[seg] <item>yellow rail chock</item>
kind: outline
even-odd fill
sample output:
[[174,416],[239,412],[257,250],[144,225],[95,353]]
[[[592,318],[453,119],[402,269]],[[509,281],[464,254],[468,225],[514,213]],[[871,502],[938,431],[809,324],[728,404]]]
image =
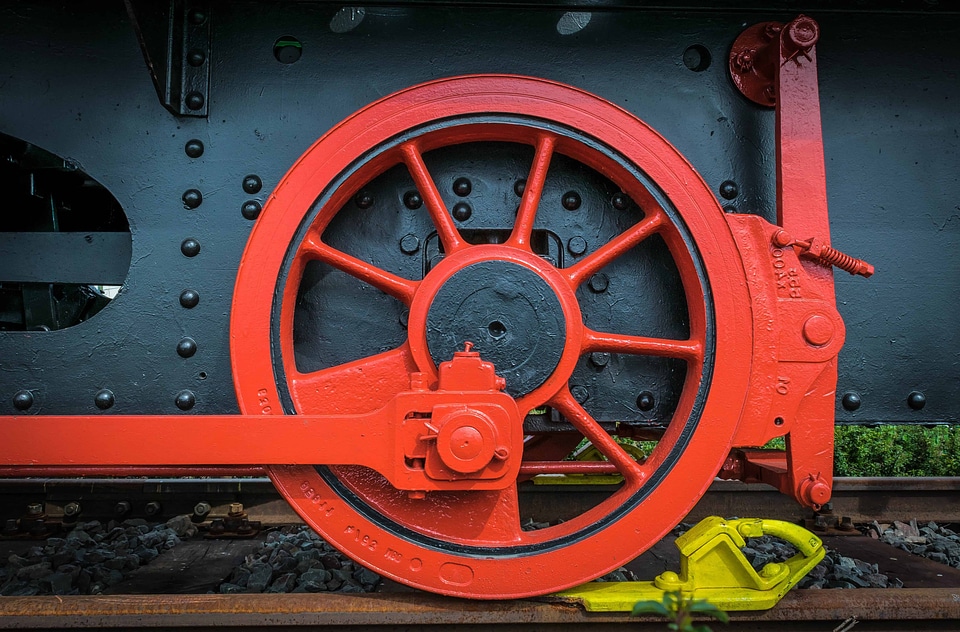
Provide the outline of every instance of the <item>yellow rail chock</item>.
[[[698,599],[705,599],[724,611],[763,610],[771,608],[825,556],[825,550],[821,540],[811,532],[794,524],[778,520],[746,519],[726,520],[716,516],[706,518],[675,541],[680,553],[680,572],[666,571],[652,581],[630,582],[592,582],[552,595],[563,600],[582,604],[588,612],[630,612],[638,601],[660,601],[665,593],[679,591]],[[746,545],[745,538],[771,535],[782,539],[794,546],[800,552],[785,561],[766,564],[758,574],[740,550]]]

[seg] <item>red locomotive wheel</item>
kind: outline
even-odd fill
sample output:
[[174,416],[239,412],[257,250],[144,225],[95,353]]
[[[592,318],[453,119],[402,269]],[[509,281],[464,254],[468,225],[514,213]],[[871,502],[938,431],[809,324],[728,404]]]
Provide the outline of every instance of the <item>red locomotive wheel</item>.
[[[751,323],[746,277],[721,208],[701,178],[672,146],[634,116],[600,98],[568,86],[533,78],[487,75],[438,80],[393,94],[352,115],[320,139],[298,160],[274,191],[250,237],[238,274],[231,321],[231,351],[237,396],[244,414],[369,413],[410,388],[410,372],[421,372],[435,382],[438,364],[479,327],[493,338],[535,330],[537,339],[522,338],[531,350],[513,365],[492,360],[507,376],[507,390],[522,411],[551,406],[595,445],[625,479],[605,501],[563,523],[534,531],[522,528],[516,482],[499,491],[430,491],[424,495],[396,490],[378,473],[356,466],[269,466],[271,478],[308,524],[345,553],[387,577],[434,592],[484,599],[525,597],[565,589],[609,572],[649,547],[684,517],[714,478],[730,448],[745,397],[752,350]],[[311,262],[319,262],[401,302],[409,309],[405,340],[394,349],[318,369],[303,369],[296,357],[297,340],[308,335],[294,326],[301,281]],[[572,394],[569,380],[579,359],[595,351],[674,358],[687,366],[681,394],[661,440],[647,459],[635,462]],[[584,321],[576,289],[654,234],[664,241],[678,273],[687,310],[689,337],[677,340],[592,330]],[[473,244],[445,204],[423,156],[435,150],[477,147],[472,143],[509,143],[530,146],[534,154],[515,220],[498,243]],[[393,169],[409,171],[440,246],[435,262],[421,275],[403,275],[380,267],[375,249],[363,257],[351,255],[325,240],[325,233],[349,201],[362,207],[363,186]],[[558,156],[578,162],[608,179],[642,208],[642,219],[560,268],[531,246],[550,161]],[[521,303],[515,324],[485,317],[484,308],[507,294]],[[529,449],[520,476],[563,470],[563,465]],[[379,226],[362,224],[352,228],[376,239]],[[460,323],[465,312],[477,322]]]

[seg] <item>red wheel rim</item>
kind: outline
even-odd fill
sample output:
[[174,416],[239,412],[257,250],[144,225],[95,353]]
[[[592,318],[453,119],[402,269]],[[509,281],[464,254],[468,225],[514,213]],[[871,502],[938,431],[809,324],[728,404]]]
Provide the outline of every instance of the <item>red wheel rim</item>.
[[[451,275],[482,261],[505,261],[536,273],[557,295],[565,316],[565,345],[556,369],[541,385],[517,398],[522,411],[547,403],[555,407],[616,464],[626,483],[605,502],[564,524],[537,531],[523,531],[519,524],[515,486],[501,492],[432,492],[419,501],[391,488],[378,474],[359,468],[269,467],[274,483],[310,525],[343,551],[386,576],[430,591],[480,598],[524,597],[570,587],[614,569],[658,540],[686,514],[712,480],[729,449],[746,391],[751,323],[743,273],[721,209],[705,184],[676,150],[641,121],[598,97],[549,81],[507,76],[472,76],[432,82],[391,95],[342,122],[306,152],[277,187],[252,234],[238,274],[231,323],[231,347],[237,393],[242,411],[281,414],[283,402],[301,412],[369,413],[409,386],[407,373],[417,370],[436,375],[424,333],[427,315],[433,297]],[[307,375],[298,374],[293,359],[293,304],[305,261],[318,258],[403,301],[410,309],[408,341],[391,352]],[[578,357],[593,350],[678,357],[687,361],[687,380],[673,419],[653,455],[641,465],[629,458],[571,395],[566,382]],[[336,213],[369,179],[399,163],[408,166],[448,255],[421,282],[400,278],[327,246],[320,237]],[[690,317],[690,340],[672,341],[594,332],[582,324],[573,290],[589,276],[655,231],[666,241],[682,278]],[[471,246],[463,241],[422,160],[423,153],[439,146],[484,140],[506,140],[534,145],[535,156],[511,238],[501,246]],[[573,266],[557,270],[530,252],[529,237],[545,173],[555,152],[574,158],[608,177],[643,207],[645,219]]]

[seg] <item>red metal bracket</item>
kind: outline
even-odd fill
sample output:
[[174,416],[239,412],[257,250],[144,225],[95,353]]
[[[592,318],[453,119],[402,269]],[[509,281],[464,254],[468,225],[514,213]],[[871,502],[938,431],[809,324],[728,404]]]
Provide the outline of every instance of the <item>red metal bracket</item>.
[[[820,28],[810,17],[800,16],[788,24],[769,22],[749,26],[734,43],[728,60],[732,79],[743,95],[761,106],[776,106],[777,170],[777,228],[754,216],[727,216],[746,267],[757,281],[750,284],[757,347],[748,402],[736,441],[739,446],[759,446],[775,436],[786,435],[787,452],[734,451],[720,476],[768,482],[806,505],[816,508],[829,500],[832,476],[834,407],[838,354],[844,340],[844,327],[836,308],[831,264],[866,277],[873,273],[873,267],[829,247],[829,228],[815,48]],[[792,240],[791,234],[816,235],[808,240]]]

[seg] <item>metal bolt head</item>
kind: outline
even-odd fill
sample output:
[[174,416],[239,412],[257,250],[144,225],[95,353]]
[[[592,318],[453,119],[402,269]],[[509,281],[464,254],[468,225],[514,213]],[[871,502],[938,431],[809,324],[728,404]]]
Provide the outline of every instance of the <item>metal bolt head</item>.
[[454,218],[462,222],[468,220],[472,214],[472,208],[465,202],[460,202],[453,206],[452,214]]
[[406,191],[403,197],[404,204],[408,209],[413,210],[419,209],[423,203],[423,199],[417,190]]
[[524,179],[520,179],[515,182],[514,187],[514,192],[518,197],[522,197],[525,190],[526,180]]
[[402,238],[400,242],[400,249],[404,254],[411,255],[419,251],[420,247],[420,240],[416,235],[409,233]]
[[205,12],[199,9],[195,9],[190,12],[189,16],[189,20],[191,24],[196,25],[201,25],[206,22],[207,16]]
[[913,410],[920,410],[924,408],[926,401],[924,393],[917,391],[913,391],[908,395],[907,402],[909,407]]
[[229,514],[233,516],[239,515],[243,513],[244,507],[242,503],[236,502],[230,504],[229,510]]
[[243,178],[242,187],[245,192],[252,195],[258,193],[262,187],[262,181],[260,177],[254,174],[249,174]]
[[841,397],[841,404],[844,409],[848,411],[855,411],[860,408],[862,402],[860,394],[854,391],[848,391]]
[[196,188],[186,190],[182,195],[182,201],[185,209],[195,209],[201,205],[202,201],[202,193]]
[[738,52],[734,58],[733,63],[737,70],[742,73],[748,72],[753,69],[756,53],[756,51],[752,49],[747,49]]
[[637,406],[640,411],[647,412],[653,409],[655,404],[655,399],[653,393],[649,391],[642,391],[638,396],[636,402]]
[[255,200],[248,200],[241,206],[241,213],[244,218],[250,220],[256,220],[261,212],[262,211],[262,207],[259,201]]
[[631,199],[624,192],[619,192],[613,195],[611,202],[614,208],[621,211],[625,210],[629,207],[631,203]]
[[27,505],[27,514],[30,516],[36,516],[43,515],[44,511],[44,505],[41,503],[31,503]]
[[112,391],[108,389],[99,389],[95,395],[95,406],[101,410],[106,410],[112,407],[115,402],[115,397]]
[[460,177],[455,180],[453,184],[453,192],[460,197],[466,197],[472,192],[472,184],[470,180],[464,177]]
[[179,297],[179,302],[183,308],[191,309],[198,305],[200,298],[198,292],[191,289],[187,289],[182,291]]
[[64,506],[63,511],[64,516],[69,517],[75,517],[81,513],[81,505],[77,502],[71,501]]
[[176,395],[175,404],[180,410],[186,411],[192,409],[196,402],[195,394],[189,390],[183,390]]
[[115,505],[114,510],[114,515],[118,517],[122,517],[129,513],[131,509],[131,504],[127,501],[120,501]]
[[178,356],[185,358],[191,358],[197,351],[197,344],[195,340],[189,337],[184,337],[179,342],[176,349]]
[[187,58],[188,64],[193,67],[198,67],[202,65],[206,60],[206,54],[203,50],[197,49],[193,49],[188,51]]
[[184,145],[184,150],[187,156],[191,158],[199,158],[204,152],[204,145],[199,139],[191,139]]
[[160,514],[162,510],[162,507],[160,503],[156,501],[151,501],[146,503],[144,507],[144,511],[147,516],[155,516]]
[[579,236],[575,236],[568,241],[567,246],[568,251],[573,255],[578,256],[583,255],[587,249],[587,243],[583,237]]
[[19,390],[14,396],[12,401],[13,405],[17,410],[24,411],[33,406],[34,402],[34,396],[29,390]]
[[807,318],[802,327],[802,334],[807,343],[813,346],[821,346],[830,342],[835,334],[835,327],[832,321],[824,315],[815,314]]
[[739,191],[737,183],[731,180],[727,180],[722,182],[719,188],[720,195],[725,199],[731,200],[737,197]]
[[607,290],[609,283],[609,277],[603,273],[597,273],[592,276],[588,282],[588,286],[591,291],[595,293],[601,293]]
[[596,367],[599,368],[605,367],[610,361],[610,353],[604,352],[594,352],[590,354],[589,359],[590,363]]
[[561,201],[564,208],[570,211],[574,211],[580,208],[582,201],[581,197],[576,191],[569,191],[564,194]]
[[184,100],[186,107],[191,110],[196,111],[203,108],[205,101],[204,97],[199,91],[192,91],[187,94]]
[[193,238],[186,238],[181,244],[181,251],[184,256],[189,257],[193,257],[199,254],[201,247],[199,242]]
[[200,516],[205,516],[211,512],[212,508],[208,502],[202,501],[196,504],[193,511],[195,515]]
[[354,202],[357,207],[361,209],[367,209],[371,207],[374,202],[374,198],[372,194],[368,191],[364,190],[357,193],[354,199]]
[[589,392],[584,386],[576,385],[572,386],[570,390],[571,394],[576,401],[581,404],[585,403],[589,398]]

